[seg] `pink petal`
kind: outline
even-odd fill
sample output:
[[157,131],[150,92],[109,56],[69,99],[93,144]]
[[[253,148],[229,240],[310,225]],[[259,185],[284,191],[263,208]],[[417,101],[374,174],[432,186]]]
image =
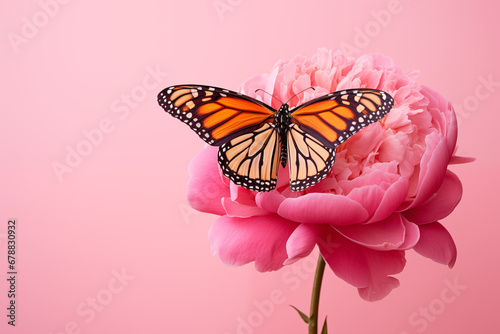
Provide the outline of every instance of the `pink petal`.
[[344,226],[338,226],[334,227],[340,234],[353,242],[365,247],[376,250],[390,250],[397,249],[404,243],[406,229],[402,220],[402,216],[398,213],[394,213],[386,219],[370,224],[360,224]]
[[383,298],[393,289],[399,285],[399,282],[394,278],[387,275],[396,274],[402,271],[406,262],[404,255],[404,251],[395,250],[387,251],[379,251],[367,248],[356,244],[350,241],[331,229],[327,236],[322,234],[321,240],[318,241],[321,253],[330,267],[337,276],[359,289],[359,293],[362,298],[369,301],[375,301]]
[[464,157],[453,155],[450,160],[449,163],[450,164],[461,164],[474,162],[476,159],[472,157]]
[[222,199],[222,205],[226,213],[230,217],[247,218],[249,217],[266,215],[271,214],[269,211],[260,208],[254,205],[253,206],[247,205],[243,205],[233,201],[226,197]]
[[419,225],[420,233],[420,239],[413,249],[418,253],[423,256],[431,259],[438,263],[448,265],[451,269],[454,265],[456,260],[457,254],[456,246],[449,232],[438,222],[427,224]]
[[419,175],[419,179],[415,197],[413,200],[408,203],[401,206],[399,210],[408,209],[417,206],[430,198],[440,187],[445,175],[450,156],[447,147],[446,143],[441,136],[436,133],[432,133],[426,137],[426,143],[427,147],[421,161]]
[[382,280],[374,281],[370,286],[363,288],[358,288],[358,292],[361,298],[367,301],[376,301],[380,300],[384,298],[394,289],[400,286],[400,282],[396,278],[389,276]]
[[286,246],[288,258],[284,263],[286,265],[292,264],[301,258],[308,256],[315,247],[319,232],[319,227],[315,224],[300,224],[295,230],[290,237],[287,242]]
[[332,50],[325,48],[318,48],[315,57],[316,55],[316,67],[321,70],[331,70],[333,66],[332,51]]
[[379,163],[368,167],[366,167],[362,175],[350,180],[341,180],[338,182],[340,186],[343,190],[344,194],[349,194],[353,190],[364,186],[373,185],[377,185],[382,187],[382,184],[385,184],[384,190],[388,188],[390,184],[395,182],[401,177],[397,173],[397,164],[393,163]]
[[346,197],[341,195],[317,193],[310,193],[298,198],[288,198],[283,201],[278,210],[278,214],[283,217],[290,220],[303,223],[323,224],[344,225],[359,223],[368,218],[368,213],[359,203]]
[[222,181],[219,174],[219,166],[217,162],[217,147],[209,146],[199,153],[191,162],[188,169],[190,177],[188,182],[187,191],[187,197],[190,204],[193,208],[199,211],[221,215],[226,214],[221,202],[221,198],[230,196],[229,189]]
[[457,139],[457,122],[455,113],[449,101],[440,93],[430,88],[423,85],[420,93],[429,99],[428,111],[432,117],[438,131],[444,135],[447,143],[448,151],[451,155],[454,151]]
[[386,190],[382,199],[376,211],[371,218],[367,223],[381,220],[386,218],[396,210],[404,200],[408,192],[409,182],[407,178],[401,177],[395,182]]
[[407,148],[409,144],[409,139],[406,133],[400,132],[392,133],[385,138],[384,138],[379,147],[378,152],[378,160],[382,162],[403,161],[406,153]]
[[334,80],[335,74],[334,72],[318,70],[314,74],[314,78],[313,85],[319,86],[321,87],[325,87],[328,92],[333,91],[332,89],[331,91],[332,84]]
[[447,170],[445,177],[441,186],[438,190],[436,194],[423,204],[412,209],[403,212],[404,215],[408,220],[417,224],[423,224],[440,220],[444,218],[450,214],[458,204],[460,202],[462,195],[462,186],[458,177],[451,171]]
[[445,98],[447,105],[448,103],[447,120],[446,139],[448,147],[448,151],[450,155],[450,157],[455,150],[458,134],[458,125],[455,112],[454,112],[453,108],[449,102]]
[[223,174],[222,170],[223,169],[219,168],[219,176],[224,185],[225,185],[229,188],[232,182],[231,180],[224,175]]
[[253,192],[243,187],[239,186],[232,182],[231,181],[230,186],[231,200],[244,205],[251,205],[255,206],[255,192]]
[[[428,114],[432,117],[432,126],[437,129],[438,132],[443,134],[443,136],[446,136],[449,120],[448,122],[447,117],[450,114],[451,106],[447,100],[439,93],[435,91],[424,85],[422,85],[421,88],[420,93],[427,98],[428,102],[427,109]],[[453,150],[449,151],[452,152]]]
[[330,192],[335,193],[342,193],[342,190],[338,184],[337,179],[338,175],[335,177],[327,177],[315,185],[312,186],[306,189],[306,193],[326,193]]
[[301,75],[299,75],[294,81],[292,85],[292,89],[294,92],[296,94],[311,86],[311,79],[309,75],[305,74]]
[[276,188],[277,190],[289,187],[289,169],[287,164],[284,168],[280,164],[279,168],[278,173],[278,178]]
[[[251,96],[256,99],[270,105],[270,100],[272,97],[265,93],[268,82],[269,76],[268,74],[260,74],[252,77],[246,80],[240,87],[239,92],[248,96]],[[262,89],[263,91],[256,92],[257,89]]]
[[347,196],[349,198],[359,203],[364,207],[367,212],[369,217],[373,216],[380,204],[384,195],[384,191],[380,187],[376,185],[372,185],[370,186],[364,186],[360,188],[356,188],[351,191]]
[[347,154],[352,156],[359,157],[366,157],[369,153],[373,152],[375,148],[379,143],[383,137],[384,131],[381,124],[377,122],[363,129],[357,133],[351,138],[345,142],[344,147],[347,151]]
[[297,228],[298,224],[289,221],[274,215],[246,218],[232,218],[227,216],[223,216],[217,219],[212,226],[209,232],[209,238],[212,248],[212,252],[214,255],[218,254],[223,262],[229,265],[239,266],[250,262],[255,261],[255,266],[258,271],[270,271],[280,269],[288,256],[286,252],[286,243],[293,231]]
[[405,239],[403,243],[399,247],[400,250],[405,250],[413,248],[416,245],[420,238],[420,230],[418,226],[418,225],[408,221],[404,216],[401,216],[405,229]]
[[409,184],[408,179],[397,174],[396,175],[397,167],[394,163],[379,163],[370,168],[366,168],[364,174],[352,180],[343,180],[338,182],[345,193],[348,193],[347,197],[356,201],[363,205],[371,218],[368,222],[373,222],[385,219],[395,211],[401,204],[407,195]]
[[285,199],[285,197],[278,192],[276,191],[271,191],[269,192],[260,192],[256,194],[255,198],[255,202],[257,206],[263,209],[273,213],[277,213],[278,209],[281,204]]

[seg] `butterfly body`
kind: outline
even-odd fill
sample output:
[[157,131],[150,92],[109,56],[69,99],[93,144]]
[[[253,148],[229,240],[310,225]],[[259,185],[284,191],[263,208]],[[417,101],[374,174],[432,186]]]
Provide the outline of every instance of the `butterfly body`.
[[279,165],[288,166],[290,174],[290,187],[292,191],[300,191],[317,183],[327,176],[335,160],[335,148],[362,128],[384,117],[391,109],[394,102],[391,96],[383,91],[361,88],[341,91],[328,94],[309,101],[290,110],[289,106],[286,102],[277,110],[260,101],[239,93],[216,87],[197,85],[179,85],[166,88],[158,96],[158,102],[168,113],[184,122],[206,142],[211,145],[219,146],[218,162],[224,175],[236,184],[255,191],[270,191],[276,187]]
[[286,137],[289,129],[291,118],[288,104],[284,103],[276,113],[274,118],[273,125],[278,132],[281,138],[281,150],[280,161],[282,166],[286,168],[287,158],[287,142]]

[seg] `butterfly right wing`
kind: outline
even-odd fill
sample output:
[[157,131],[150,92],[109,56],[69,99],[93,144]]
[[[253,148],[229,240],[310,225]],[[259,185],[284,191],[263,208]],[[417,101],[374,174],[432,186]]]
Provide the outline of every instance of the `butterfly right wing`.
[[361,88],[335,92],[310,101],[290,111],[292,118],[287,137],[289,166],[290,172],[290,186],[293,191],[300,191],[317,183],[327,176],[335,160],[335,151],[336,147],[363,128],[383,118],[391,109],[394,103],[393,99],[389,94],[378,90]]
[[235,138],[222,145],[219,149],[218,156],[218,161],[224,175],[236,184],[244,187],[250,190],[265,192],[273,190],[276,186],[278,170],[279,170],[281,146],[281,138],[277,131],[272,123],[264,123],[261,127],[250,133],[246,133]]
[[319,182],[327,176],[335,160],[335,149],[327,146],[310,134],[304,131],[298,124],[292,123],[289,128],[287,135],[288,159],[290,175],[290,187],[292,191],[301,191]]
[[309,133],[329,147],[334,148],[338,146],[363,128],[381,119],[390,111],[393,106],[394,102],[393,98],[387,93],[379,90],[363,88],[334,92],[317,98],[307,102],[290,111],[292,118],[291,122],[299,125],[305,132]]

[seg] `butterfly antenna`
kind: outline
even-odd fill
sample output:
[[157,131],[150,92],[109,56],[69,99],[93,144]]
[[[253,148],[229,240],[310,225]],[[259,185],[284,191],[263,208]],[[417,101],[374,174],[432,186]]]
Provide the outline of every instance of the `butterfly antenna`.
[[306,88],[297,93],[290,98],[286,103],[287,105],[289,101],[298,95],[309,89],[315,90],[315,88],[313,87],[309,87],[307,88]]
[[284,103],[280,100],[280,99],[273,95],[267,92],[262,89],[256,89],[255,92],[261,91],[267,94],[276,99],[282,104]]

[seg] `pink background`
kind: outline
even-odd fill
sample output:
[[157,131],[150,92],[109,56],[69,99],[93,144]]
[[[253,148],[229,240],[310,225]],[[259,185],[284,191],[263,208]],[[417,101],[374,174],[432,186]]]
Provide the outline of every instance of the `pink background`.
[[[122,1],[42,0],[0,1],[0,153],[0,333],[223,333],[306,333],[306,327],[288,304],[308,311],[315,256],[274,273],[257,273],[252,264],[232,269],[211,255],[206,233],[216,216],[194,212],[186,202],[187,165],[205,144],[193,133],[159,108],[155,95],[169,84],[202,83],[236,89],[247,77],[270,71],[276,60],[300,54],[312,55],[318,47],[343,48],[356,56],[374,51],[390,55],[404,71],[420,69],[420,82],[445,94],[460,112],[458,155],[477,157],[475,163],[451,167],[463,181],[464,195],[460,206],[443,222],[455,239],[460,254],[453,270],[408,251],[406,271],[397,276],[402,285],[381,302],[371,303],[360,300],[355,289],[326,270],[321,302],[321,320],[327,313],[331,333],[382,333],[387,334],[440,333],[499,333],[499,288],[499,157],[500,43],[499,2],[382,0],[372,1],[276,1],[256,0]],[[8,218],[18,219],[17,327],[7,326],[6,235]],[[86,155],[58,178],[52,164],[65,164],[69,150],[79,150]],[[279,295],[277,303],[263,302]],[[448,289],[449,284],[460,286],[454,291]],[[224,6],[218,13],[213,4]],[[95,142],[90,146],[86,134]]]

